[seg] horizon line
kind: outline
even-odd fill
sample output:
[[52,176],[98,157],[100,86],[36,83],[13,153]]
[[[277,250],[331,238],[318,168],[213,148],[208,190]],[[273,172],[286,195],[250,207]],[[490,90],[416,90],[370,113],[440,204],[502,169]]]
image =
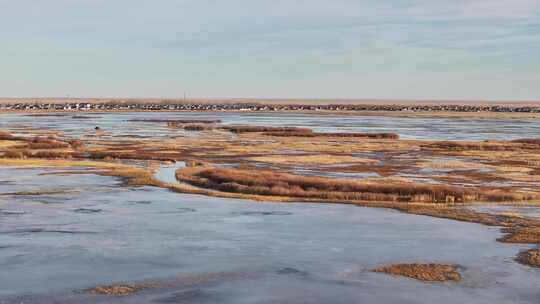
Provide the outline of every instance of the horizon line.
[[357,102],[434,102],[438,103],[445,102],[473,102],[478,103],[482,102],[489,103],[540,103],[540,99],[462,99],[440,98],[380,98],[329,98],[307,97],[296,98],[278,97],[187,97],[105,97],[76,97],[72,96],[68,97],[65,96],[61,97],[50,96],[34,97],[4,97],[0,96],[0,101],[13,100],[32,100],[30,99],[41,100],[57,99],[64,100],[99,100],[135,101],[139,100],[154,101],[251,101],[317,101],[321,102],[332,101]]

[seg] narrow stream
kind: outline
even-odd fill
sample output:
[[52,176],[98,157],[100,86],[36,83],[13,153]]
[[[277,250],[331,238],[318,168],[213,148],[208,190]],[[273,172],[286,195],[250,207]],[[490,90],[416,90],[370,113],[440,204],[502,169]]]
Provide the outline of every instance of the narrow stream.
[[155,178],[162,182],[174,184],[177,183],[175,173],[177,169],[184,168],[186,165],[184,161],[178,161],[173,164],[163,165],[160,168],[154,175]]

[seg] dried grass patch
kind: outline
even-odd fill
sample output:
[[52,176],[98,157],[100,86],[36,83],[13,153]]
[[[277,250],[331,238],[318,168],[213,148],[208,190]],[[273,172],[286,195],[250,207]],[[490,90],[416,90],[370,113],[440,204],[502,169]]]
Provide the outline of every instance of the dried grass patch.
[[9,132],[1,130],[0,131],[0,140],[19,140],[20,138],[13,135]]
[[376,160],[359,158],[350,156],[342,155],[319,154],[317,155],[272,155],[247,158],[253,161],[269,163],[276,164],[315,164],[328,165],[344,163],[367,163],[371,164],[379,162]]
[[141,285],[130,284],[126,285],[112,285],[100,286],[96,287],[86,290],[88,293],[101,295],[116,296],[127,296],[151,287],[147,285]]
[[492,166],[480,163],[471,162],[467,161],[453,160],[444,160],[437,159],[431,160],[419,163],[419,167],[423,168],[438,169],[465,169],[469,170],[474,169],[491,169]]
[[226,130],[233,133],[250,133],[273,132],[277,132],[280,134],[286,133],[305,134],[310,134],[314,131],[308,128],[290,127],[281,127],[261,126],[239,125],[235,125],[231,126],[221,126],[220,129]]
[[540,249],[530,249],[532,250],[523,251],[519,253],[516,259],[519,263],[530,266],[535,267],[540,267]]
[[379,267],[371,270],[374,272],[384,273],[393,275],[406,277],[425,282],[445,282],[450,281],[459,282],[463,279],[458,271],[458,266],[449,264],[434,264],[436,263],[422,264],[414,263],[412,264],[396,264]]
[[476,201],[517,201],[533,199],[535,197],[520,193],[510,193],[502,190],[470,188],[455,186],[412,183],[385,180],[381,180],[361,183],[356,181],[344,180],[320,177],[310,177],[276,172],[271,170],[254,170],[211,168],[184,168],[177,171],[177,179],[199,187],[227,192],[260,195],[330,200],[410,202],[441,203],[462,203]]
[[347,138],[358,138],[381,139],[391,139],[395,140],[399,139],[399,135],[395,133],[339,133],[319,132],[315,132],[297,131],[291,130],[293,131],[267,131],[262,134],[267,136],[282,137],[324,137]]
[[[20,141],[10,140],[0,140],[0,149],[5,149],[14,148],[20,146],[22,146],[21,145]],[[24,144],[23,145],[24,147]]]
[[540,228],[536,227],[537,228],[527,228],[517,227],[515,228],[505,229],[506,235],[499,239],[499,241],[507,243],[524,243],[529,244],[533,243],[540,244]]
[[423,145],[422,144],[422,148],[430,150],[458,151],[468,151],[472,150],[483,151],[520,151],[526,149],[531,149],[531,146],[527,144],[523,144],[516,142],[488,142],[466,141],[440,141],[432,143]]
[[540,138],[520,138],[522,139],[517,139],[512,141],[512,142],[519,143],[527,144],[537,146],[539,146],[538,148],[540,148],[540,142]]
[[205,124],[188,124],[183,126],[183,129],[189,131],[205,131],[212,130],[215,128],[211,125]]

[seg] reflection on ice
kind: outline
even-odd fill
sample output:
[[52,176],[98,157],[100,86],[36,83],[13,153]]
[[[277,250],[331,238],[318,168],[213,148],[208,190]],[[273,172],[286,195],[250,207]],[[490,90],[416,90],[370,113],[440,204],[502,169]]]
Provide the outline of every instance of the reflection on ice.
[[155,174],[154,176],[159,180],[166,183],[173,183],[171,184],[177,183],[177,181],[175,175],[176,170],[185,167],[185,162],[181,161],[178,161],[173,164],[169,165],[165,165],[161,166]]

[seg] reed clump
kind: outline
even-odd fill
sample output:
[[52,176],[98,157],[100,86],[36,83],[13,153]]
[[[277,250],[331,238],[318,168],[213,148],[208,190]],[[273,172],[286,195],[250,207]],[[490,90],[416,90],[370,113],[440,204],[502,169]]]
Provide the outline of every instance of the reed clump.
[[409,182],[401,182],[387,181],[364,183],[353,181],[320,177],[312,177],[281,173],[269,170],[226,169],[222,168],[206,167],[202,168],[189,168],[177,170],[177,179],[199,187],[213,189],[226,192],[272,196],[332,200],[365,201],[410,202],[439,203],[462,203],[474,201],[504,201],[529,199],[526,196],[487,189],[475,189],[456,186],[421,184]]
[[282,127],[260,126],[239,125],[237,126],[221,126],[220,129],[226,130],[233,133],[250,133],[273,132],[284,132],[289,133],[287,132],[296,133],[310,133],[314,132],[309,128],[289,127]]
[[15,136],[11,133],[7,131],[4,131],[0,130],[0,140],[11,140],[15,141],[16,140],[25,140],[25,138],[17,136]]
[[527,174],[532,175],[540,175],[540,168],[534,168]]
[[501,142],[470,142],[448,141],[439,142],[423,145],[422,144],[422,148],[429,150],[459,151],[466,151],[470,150],[481,151],[516,151],[539,148],[537,146],[533,146],[529,143],[517,141]]
[[394,133],[339,133],[319,132],[315,132],[311,129],[298,127],[282,127],[260,126],[221,126],[220,129],[228,130],[233,133],[262,133],[267,136],[286,137],[327,137],[350,138],[361,138],[384,139],[399,139],[399,135]]
[[[12,149],[5,151],[3,156],[6,158],[23,158],[27,157],[46,158],[71,158],[72,154],[71,149],[77,149],[83,146],[84,144],[80,139],[74,139],[60,140],[51,136],[47,137],[39,137],[20,139],[17,140],[22,140],[26,143],[12,148]],[[13,140],[14,137],[9,134],[3,134],[4,138],[10,138]]]
[[464,208],[458,208],[447,206],[436,208],[429,206],[401,205],[388,205],[385,207],[393,208],[407,213],[421,215],[429,216],[454,220],[465,222],[477,223],[489,226],[498,226],[505,227],[502,232],[508,232],[513,231],[517,227],[540,227],[540,221],[536,219],[512,216],[512,215],[497,214],[478,212]]
[[80,158],[85,158],[103,160],[123,159],[140,160],[147,160],[166,161],[166,162],[173,161],[177,161],[170,155],[164,155],[160,153],[151,153],[138,151],[130,152],[103,151],[102,151],[89,151],[91,152],[78,153],[74,155]]
[[188,167],[197,167],[208,166],[208,163],[202,161],[196,160],[186,160],[185,162],[185,166]]
[[141,122],[162,123],[166,123],[171,125],[172,126],[183,124],[212,124],[221,123],[222,121],[218,119],[217,120],[201,119],[188,119],[182,120],[160,119],[131,119],[127,121],[134,122]]
[[512,141],[512,142],[517,143],[522,143],[527,144],[540,146],[540,138],[523,138],[521,139],[517,139]]
[[84,146],[84,144],[81,140],[77,139],[70,139],[66,141],[72,148],[76,149]]
[[540,267],[540,249],[530,249],[532,250],[523,251],[519,253],[516,259],[519,263],[530,266],[535,267]]
[[427,263],[427,264],[411,263],[413,264],[396,264],[379,267],[371,270],[377,272],[406,277],[425,282],[442,282],[453,281],[458,282],[463,279],[458,271],[459,265]]
[[1,131],[0,129],[0,140],[13,140],[14,136],[9,132],[5,131]]
[[182,126],[184,130],[191,131],[201,131],[212,130],[214,129],[213,125],[203,124],[187,124]]
[[133,186],[148,186],[165,187],[164,183],[163,183],[156,179],[154,177],[150,171],[146,169],[126,166],[114,166],[97,173],[104,176],[111,176],[118,177],[122,179],[126,185]]
[[42,158],[51,159],[71,159],[72,157],[72,152],[66,151],[37,151],[32,153],[28,151],[24,153],[26,157]]
[[515,228],[509,228],[504,230],[507,234],[498,240],[507,243],[540,244],[540,227],[513,227]]
[[67,148],[70,146],[68,143],[61,141],[55,139],[50,137],[34,137],[28,144],[28,148],[33,149],[60,149]]
[[264,132],[263,134],[268,136],[285,137],[326,137],[349,138],[358,138],[381,139],[399,139],[399,135],[395,133],[339,133],[317,132],[299,132],[295,131],[291,132],[275,131],[270,132]]
[[16,159],[20,159],[25,157],[25,155],[22,151],[16,150],[7,150],[9,151],[5,151],[3,157],[6,158]]
[[113,296],[127,296],[148,288],[150,286],[144,285],[127,284],[129,285],[114,285],[100,286],[96,287],[86,290],[88,292],[92,294],[104,295]]
[[55,159],[71,159],[74,154],[70,151],[64,151],[42,150],[34,151],[27,149],[14,149],[5,151],[3,156],[4,158],[19,159],[32,158]]

